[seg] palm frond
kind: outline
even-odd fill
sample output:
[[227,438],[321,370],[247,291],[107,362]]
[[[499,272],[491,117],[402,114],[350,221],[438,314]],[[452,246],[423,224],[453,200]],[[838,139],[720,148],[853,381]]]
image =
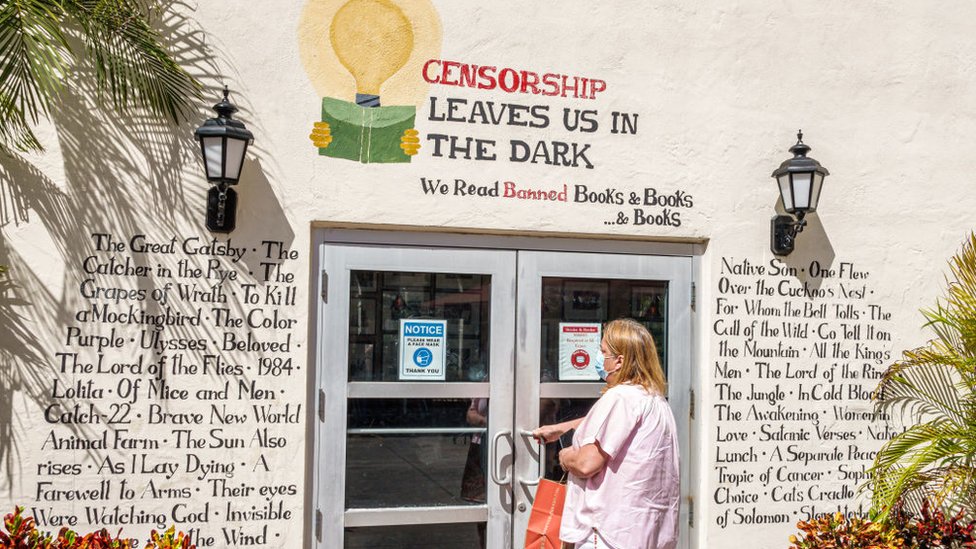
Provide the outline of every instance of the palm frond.
[[944,301],[938,301],[934,308],[921,311],[936,337],[920,348],[904,352],[902,359],[886,369],[874,394],[878,410],[896,413],[913,424],[885,444],[877,454],[866,486],[872,490],[872,505],[877,515],[884,521],[890,510],[900,506],[917,511],[926,499],[951,512],[961,510],[971,518],[976,514],[976,233],[970,235],[962,250],[949,262],[951,278],[947,277],[947,287]]
[[49,113],[51,103],[60,91],[68,59],[71,53],[61,27],[62,12],[61,3],[55,0],[8,0],[0,4],[0,99],[0,143],[6,147],[39,150],[40,145],[30,128],[43,115]]
[[0,150],[41,150],[41,145],[32,130],[42,116],[47,116],[66,81],[65,77],[72,63],[79,61],[69,46],[76,39],[85,45],[86,59],[93,65],[98,97],[107,99],[112,107],[123,112],[135,107],[145,108],[154,115],[179,122],[199,97],[200,85],[168,52],[153,24],[152,15],[159,4],[153,0],[4,0],[0,5]]
[[960,378],[957,372],[951,365],[941,361],[938,355],[930,355],[922,353],[906,353],[906,360],[895,364],[884,374],[876,392],[880,408],[890,411],[896,410],[904,416],[908,415],[915,418],[928,417],[942,418],[957,422],[964,422],[965,416],[960,412],[962,396],[957,391]]
[[65,9],[82,28],[87,53],[94,67],[99,93],[106,95],[114,108],[120,111],[126,111],[135,106],[145,107],[154,114],[179,123],[199,95],[200,85],[170,55],[161,43],[159,35],[152,26],[150,17],[151,5],[134,0],[65,0]]
[[17,151],[42,151],[44,148],[34,133],[30,124],[21,116],[17,113],[11,113],[8,119],[0,119],[0,152],[8,154],[13,154]]
[[949,472],[960,469],[958,457],[965,447],[965,441],[957,438],[953,432],[936,435],[926,426],[916,426],[918,429],[902,440],[893,439],[884,449],[885,457],[871,469],[874,507],[880,510],[891,510],[898,503],[914,511],[918,511],[923,500],[928,498],[945,501],[947,494],[952,493],[958,486],[957,479],[966,478],[966,474],[954,473],[950,476]]

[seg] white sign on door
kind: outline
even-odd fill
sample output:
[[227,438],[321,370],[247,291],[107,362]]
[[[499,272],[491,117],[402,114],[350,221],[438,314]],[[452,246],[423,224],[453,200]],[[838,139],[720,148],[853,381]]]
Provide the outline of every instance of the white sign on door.
[[400,319],[399,340],[400,353],[399,368],[399,380],[445,380],[446,368],[446,320],[412,319]]
[[600,380],[594,366],[596,355],[600,353],[601,334],[602,328],[601,323],[559,323],[559,381],[576,380]]

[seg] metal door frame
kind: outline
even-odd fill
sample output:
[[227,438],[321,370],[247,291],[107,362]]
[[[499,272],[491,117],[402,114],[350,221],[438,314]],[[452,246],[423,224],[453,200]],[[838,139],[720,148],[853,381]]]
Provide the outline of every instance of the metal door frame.
[[[524,535],[544,454],[530,437],[522,435],[536,427],[539,421],[539,398],[598,398],[604,383],[540,383],[540,368],[542,277],[551,277],[648,280],[668,282],[667,334],[669,403],[675,414],[682,462],[691,465],[689,412],[692,364],[691,301],[693,265],[690,258],[635,255],[558,252],[544,252],[520,251],[518,257],[517,342],[515,408],[515,463],[513,544],[517,547],[524,545]],[[681,507],[679,549],[689,548],[688,518],[690,495],[690,467],[680,467],[682,503]]]
[[[694,392],[700,382],[700,373],[695,366],[703,343],[695,330],[697,316],[694,305],[695,282],[700,276],[705,243],[696,241],[667,242],[617,238],[593,239],[572,235],[567,237],[449,232],[426,232],[429,228],[399,227],[395,230],[382,226],[355,228],[321,223],[313,226],[311,247],[310,316],[317,321],[309,324],[308,341],[310,368],[307,401],[314,404],[308,413],[306,459],[305,537],[307,548],[342,547],[325,543],[321,533],[326,523],[341,525],[344,517],[344,484],[334,484],[337,505],[325,505],[327,501],[320,498],[324,486],[344,475],[345,463],[344,448],[329,455],[322,453],[322,439],[326,433],[320,427],[326,415],[345,418],[347,396],[343,389],[332,398],[324,391],[320,367],[334,353],[326,351],[331,347],[342,349],[342,356],[346,355],[346,340],[341,339],[336,347],[336,319],[340,319],[339,333],[347,335],[348,300],[344,300],[343,311],[328,309],[324,295],[337,296],[348,290],[348,276],[342,281],[320,275],[327,260],[323,251],[325,245],[367,246],[415,248],[439,248],[451,250],[536,251],[583,253],[587,252],[647,256],[654,258],[680,257],[688,262],[692,295],[686,342],[681,349],[687,354],[688,376],[687,386],[691,392],[690,401],[685,397],[684,412],[676,413],[676,420],[683,423],[688,435],[682,442],[682,493],[690,495],[681,504],[682,547],[698,548],[703,529],[697,528],[692,516],[701,515],[702,503],[693,498],[701,484],[700,422],[694,420]],[[501,547],[509,548],[515,533]],[[516,348],[514,340],[509,348],[513,353]],[[678,344],[669,345],[670,350],[678,349]],[[516,432],[512,445],[520,438]],[[511,357],[513,371],[516,357]],[[407,509],[403,514],[405,518],[410,516]],[[473,389],[471,396],[481,394]],[[343,384],[347,372],[343,368]],[[540,394],[548,389],[540,386]],[[419,516],[412,523],[422,522]],[[330,456],[341,461],[330,461]]]
[[[343,527],[417,524],[421,523],[488,522],[488,546],[508,549],[511,543],[511,515],[510,508],[511,458],[507,460],[507,471],[498,471],[498,484],[490,482],[486,505],[363,509],[345,509],[346,436],[347,402],[348,398],[402,398],[489,397],[489,429],[483,441],[511,452],[511,429],[514,388],[514,332],[506,320],[515,318],[515,251],[471,250],[350,245],[323,243],[318,246],[322,271],[318,318],[322,336],[316,340],[317,361],[314,375],[318,406],[311,430],[314,450],[313,464],[320,463],[325,467],[312,467],[315,511],[312,546],[319,548],[343,547]],[[349,294],[351,270],[384,270],[418,272],[442,272],[491,275],[490,382],[348,382]],[[502,468],[496,455],[487,466]],[[440,520],[428,520],[435,513]],[[491,468],[486,476],[495,476]]]

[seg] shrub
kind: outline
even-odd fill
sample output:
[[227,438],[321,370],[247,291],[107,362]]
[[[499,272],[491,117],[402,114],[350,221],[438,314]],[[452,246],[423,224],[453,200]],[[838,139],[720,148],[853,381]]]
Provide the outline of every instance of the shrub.
[[174,527],[171,527],[162,534],[154,530],[151,533],[151,538],[149,543],[145,549],[195,549],[195,546],[190,544],[190,538],[182,532],[176,533]]
[[[82,536],[66,528],[61,529],[55,542],[49,546],[49,549],[132,549],[132,539],[115,538],[104,528],[98,531]],[[46,546],[40,544],[39,549],[48,549],[48,545]]]
[[802,533],[790,536],[791,549],[976,549],[976,521],[966,522],[962,511],[948,518],[943,511],[926,500],[922,505],[919,517],[906,512],[901,505],[886,516],[886,522],[876,522],[855,518],[848,520],[840,513],[826,515],[796,524]]
[[[83,535],[63,527],[54,540],[49,534],[38,531],[33,517],[23,517],[24,507],[16,507],[14,512],[4,516],[4,527],[6,532],[0,530],[0,549],[132,549],[134,540],[118,537],[114,537],[105,529]],[[189,536],[171,527],[162,534],[153,530],[145,549],[197,549],[190,542]]]
[[957,549],[976,549],[976,521],[963,522],[964,512],[960,511],[952,517],[947,517],[942,510],[935,506],[933,511],[930,507],[930,503],[927,499],[922,505],[920,517],[916,518],[906,513],[901,509],[897,509],[891,516],[893,527],[897,529],[899,536],[905,540],[905,546],[912,549],[932,549],[936,548]]
[[802,532],[800,536],[791,535],[789,539],[792,545],[789,549],[896,549],[904,547],[904,543],[895,530],[882,524],[858,518],[847,519],[839,512],[832,515],[828,514],[806,521],[797,522],[797,526]]
[[34,518],[21,516],[23,507],[15,507],[15,513],[4,515],[4,527],[6,532],[0,531],[0,548],[7,549],[46,549],[55,547],[50,537],[37,531]]

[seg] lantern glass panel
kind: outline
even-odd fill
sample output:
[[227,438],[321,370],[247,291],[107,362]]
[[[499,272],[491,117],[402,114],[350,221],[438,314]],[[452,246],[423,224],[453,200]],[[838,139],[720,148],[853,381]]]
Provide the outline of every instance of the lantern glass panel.
[[810,172],[793,173],[793,183],[794,207],[798,210],[807,210],[810,206],[811,176]]
[[811,198],[811,202],[810,207],[811,211],[816,211],[818,204],[823,181],[824,177],[822,173],[816,171],[813,175],[813,186]]
[[223,143],[224,139],[221,135],[211,137],[202,137],[203,151],[206,167],[208,179],[215,179],[223,177],[223,153],[224,147]]
[[793,199],[790,184],[790,175],[788,172],[778,176],[778,183],[780,188],[780,192],[783,202],[783,206],[785,210],[789,211],[793,210]]
[[227,138],[227,145],[225,172],[224,177],[235,181],[239,179],[241,169],[245,153],[247,142],[244,140],[232,138]]

